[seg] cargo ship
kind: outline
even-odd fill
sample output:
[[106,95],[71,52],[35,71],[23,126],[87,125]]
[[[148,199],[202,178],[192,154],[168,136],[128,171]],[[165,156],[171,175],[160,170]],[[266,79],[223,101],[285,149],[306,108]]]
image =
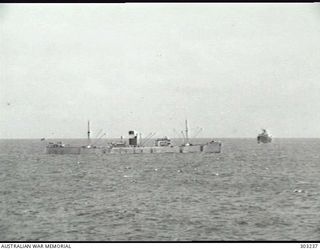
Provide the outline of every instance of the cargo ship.
[[257,140],[257,142],[260,143],[271,143],[272,141],[272,136],[266,129],[262,129],[262,131],[259,135],[258,133]]
[[212,140],[206,143],[200,144],[194,144],[190,143],[188,135],[188,128],[187,121],[185,121],[186,129],[185,127],[184,142],[182,145],[177,146],[173,144],[171,140],[167,137],[158,138],[154,140],[154,146],[144,146],[140,139],[138,143],[138,133],[132,129],[128,133],[128,140],[123,140],[123,138],[118,142],[113,142],[108,144],[104,146],[97,146],[91,143],[90,134],[90,124],[88,120],[87,144],[83,146],[74,146],[66,144],[59,142],[54,143],[50,142],[46,147],[46,153],[49,154],[108,154],[149,154],[156,153],[154,154],[163,153],[220,153],[222,148],[222,143],[219,141]]

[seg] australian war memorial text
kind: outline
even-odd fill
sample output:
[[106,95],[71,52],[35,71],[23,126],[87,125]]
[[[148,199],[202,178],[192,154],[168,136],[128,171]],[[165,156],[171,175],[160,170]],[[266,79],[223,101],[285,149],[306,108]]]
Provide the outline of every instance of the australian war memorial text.
[[48,243],[44,244],[40,243],[19,243],[21,244],[15,243],[2,243],[1,246],[1,248],[6,249],[27,249],[27,248],[31,249],[44,248],[63,249],[71,249],[71,245],[69,244],[63,243],[65,244],[59,243]]

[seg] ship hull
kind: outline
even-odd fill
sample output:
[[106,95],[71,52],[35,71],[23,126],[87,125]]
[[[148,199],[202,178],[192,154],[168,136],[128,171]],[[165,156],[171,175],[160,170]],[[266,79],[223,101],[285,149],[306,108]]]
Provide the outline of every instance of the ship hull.
[[67,146],[65,147],[55,147],[57,148],[47,147],[46,149],[46,153],[49,154],[99,154],[101,153],[101,149],[99,148],[91,148],[72,146]]
[[55,148],[49,147],[48,146],[46,150],[47,154],[152,154],[175,153],[220,153],[222,146],[221,142],[210,142],[210,143],[198,145],[180,146],[174,146],[152,147],[109,147],[95,148],[75,147],[71,147],[71,146]]
[[257,138],[257,142],[260,143],[271,143],[272,142],[272,138],[268,136],[258,136]]

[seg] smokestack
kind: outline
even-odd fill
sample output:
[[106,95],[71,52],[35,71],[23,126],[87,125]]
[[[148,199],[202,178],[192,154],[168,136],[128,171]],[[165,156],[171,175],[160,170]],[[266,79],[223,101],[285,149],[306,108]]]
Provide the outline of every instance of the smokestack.
[[135,146],[133,147],[137,146],[137,133],[134,131],[132,130],[128,132],[129,134],[129,145],[131,146]]

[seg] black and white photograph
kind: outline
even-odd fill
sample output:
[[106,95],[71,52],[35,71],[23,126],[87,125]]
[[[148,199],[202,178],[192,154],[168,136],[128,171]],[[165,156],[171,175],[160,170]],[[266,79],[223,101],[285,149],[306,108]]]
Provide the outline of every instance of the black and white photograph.
[[[320,3],[131,3],[0,3],[0,242],[60,242],[59,245],[45,245],[37,248],[71,248],[66,242],[151,242],[308,242],[295,248],[317,248],[320,235]],[[1,248],[15,248],[3,243]]]

